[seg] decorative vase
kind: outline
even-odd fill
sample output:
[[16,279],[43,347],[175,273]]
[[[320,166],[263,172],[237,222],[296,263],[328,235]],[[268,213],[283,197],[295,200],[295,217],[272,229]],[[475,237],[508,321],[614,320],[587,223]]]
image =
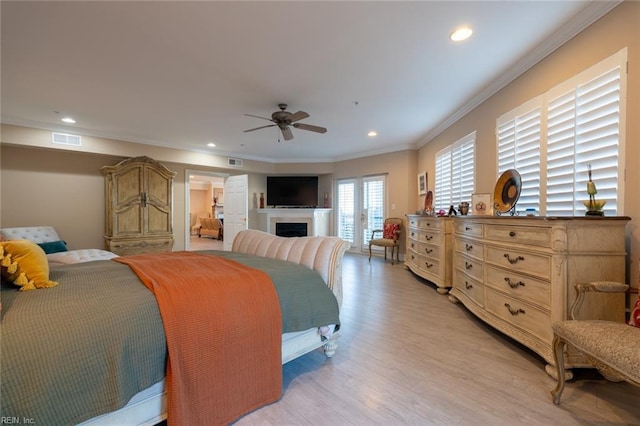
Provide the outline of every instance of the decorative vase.
[[261,209],[263,209],[265,205],[265,202],[264,193],[260,193],[259,204]]
[[329,197],[328,192],[325,192],[324,195],[324,208],[328,208],[329,206]]

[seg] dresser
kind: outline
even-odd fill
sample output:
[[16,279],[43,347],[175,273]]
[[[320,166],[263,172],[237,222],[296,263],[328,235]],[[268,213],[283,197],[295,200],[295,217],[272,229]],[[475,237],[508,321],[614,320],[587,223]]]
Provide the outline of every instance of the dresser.
[[405,265],[415,274],[435,284],[439,294],[448,294],[452,283],[452,220],[447,217],[412,215],[407,215],[407,226]]
[[105,248],[119,255],[127,255],[154,252],[172,251],[173,241],[172,215],[173,211],[173,180],[176,174],[160,163],[148,157],[144,156],[127,159],[113,166],[105,166],[101,170],[105,178]]
[[[552,333],[551,324],[570,317],[569,309],[575,298],[574,284],[595,281],[614,281],[625,282],[625,228],[629,217],[526,217],[462,216],[453,219],[453,285],[449,296],[452,301],[461,303],[477,317],[539,354],[548,364],[546,370],[553,375]],[[608,295],[591,293],[579,314],[584,318],[624,321],[625,309],[624,295]],[[591,366],[579,353],[569,349],[567,356],[567,369]],[[571,377],[571,372],[567,370],[566,377]]]

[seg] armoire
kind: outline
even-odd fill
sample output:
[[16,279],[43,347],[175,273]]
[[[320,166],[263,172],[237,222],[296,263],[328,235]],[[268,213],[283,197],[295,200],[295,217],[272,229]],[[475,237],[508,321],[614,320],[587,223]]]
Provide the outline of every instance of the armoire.
[[172,220],[173,181],[176,174],[157,161],[145,156],[125,159],[114,166],[103,166],[101,170],[105,178],[105,248],[119,255],[127,255],[156,252],[166,252],[172,250],[174,242]]

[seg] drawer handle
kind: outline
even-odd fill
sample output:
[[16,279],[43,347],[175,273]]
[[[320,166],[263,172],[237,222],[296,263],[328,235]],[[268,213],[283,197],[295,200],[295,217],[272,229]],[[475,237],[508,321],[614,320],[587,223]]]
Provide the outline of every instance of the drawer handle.
[[465,243],[465,247],[466,251],[471,251],[473,248],[473,246],[467,243]]
[[521,281],[515,282],[514,282],[508,277],[503,278],[512,289],[515,289],[520,286],[524,287],[525,285],[525,283]]
[[425,240],[430,241],[433,237],[434,236],[427,235],[426,237],[425,235]]
[[521,308],[515,309],[511,308],[511,307],[509,303],[504,303],[504,305],[512,316],[516,316],[520,314],[520,313],[525,314],[525,310]]
[[430,268],[434,266],[432,263],[426,262],[425,261],[425,266],[428,268]]
[[412,242],[411,244],[411,248],[414,248],[415,247],[415,243]]
[[467,226],[466,228],[465,226],[465,230],[467,231],[470,231],[472,228]]
[[510,255],[505,253],[504,256],[509,262],[511,264],[515,264],[519,262],[519,261],[523,261],[526,259],[522,256],[518,256],[514,258],[511,258]]
[[415,233],[413,232],[411,232],[411,237],[415,237]]
[[517,234],[513,231],[510,231],[509,234],[510,237],[515,237],[516,235]]
[[466,268],[468,270],[472,268],[473,264],[469,263],[465,261],[465,270]]
[[433,251],[433,249],[427,248],[425,248],[425,252],[428,254],[432,253]]
[[469,290],[473,288],[473,285],[468,283],[469,282],[465,281],[465,287],[468,291]]
[[426,225],[429,226],[432,224],[428,222],[427,221]]
[[415,258],[415,256],[413,255],[411,255],[411,259],[414,260]]

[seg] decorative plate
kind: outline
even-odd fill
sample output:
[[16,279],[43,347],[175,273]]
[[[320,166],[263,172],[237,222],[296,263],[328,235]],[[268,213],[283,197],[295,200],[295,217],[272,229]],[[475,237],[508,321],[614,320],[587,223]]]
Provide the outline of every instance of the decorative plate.
[[497,213],[504,213],[509,211],[514,208],[519,198],[521,190],[521,175],[514,169],[509,169],[501,175],[496,184],[494,192],[494,207]]

